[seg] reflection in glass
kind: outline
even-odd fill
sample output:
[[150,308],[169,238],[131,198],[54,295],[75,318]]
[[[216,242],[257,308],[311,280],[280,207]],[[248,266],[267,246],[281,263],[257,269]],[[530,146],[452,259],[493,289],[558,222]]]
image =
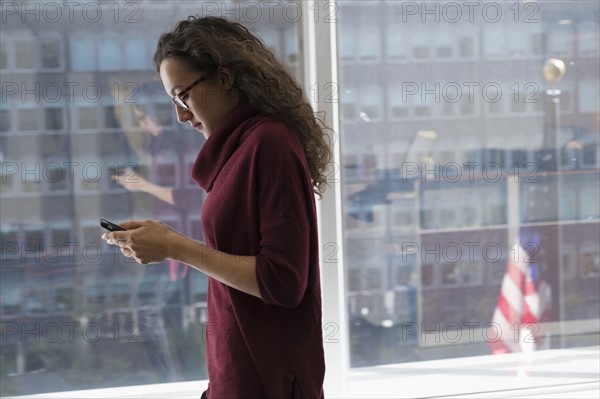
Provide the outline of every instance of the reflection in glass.
[[[8,15],[2,26],[0,65],[3,81],[16,83],[19,93],[8,95],[0,111],[0,194],[1,208],[0,229],[2,264],[0,271],[0,324],[19,327],[10,337],[2,333],[0,357],[0,396],[5,396],[206,379],[205,352],[207,277],[175,263],[141,267],[99,239],[103,232],[97,223],[100,217],[117,222],[132,219],[159,219],[196,239],[203,240],[200,215],[204,194],[188,173],[204,142],[204,136],[177,122],[174,108],[159,81],[151,59],[159,34],[170,29],[174,22],[198,12],[199,2],[137,2],[124,10],[116,3],[103,11],[99,21],[79,20],[69,23],[36,22],[30,13],[24,23],[20,14]],[[300,71],[301,61],[298,35],[300,23],[283,20],[275,25],[268,20],[270,13],[265,10],[258,21],[243,21],[249,29],[260,32],[292,71]],[[37,325],[40,332],[59,325],[63,337],[57,342],[38,332],[21,341],[21,329],[34,332]],[[64,18],[78,18],[80,6],[55,3]],[[160,187],[173,193],[174,204],[159,200],[147,187]],[[365,103],[368,113],[381,113],[381,93]],[[137,23],[124,23],[123,19],[134,17]],[[372,286],[381,284],[383,275]]]
[[[511,297],[504,281],[518,265],[525,271],[514,292],[525,292],[524,283],[530,281],[540,306],[528,320],[550,330],[533,350],[597,344],[599,331],[584,328],[587,322],[594,323],[600,310],[598,264],[600,255],[599,218],[600,188],[597,60],[590,57],[598,49],[598,32],[599,3],[536,2],[536,14],[515,14],[510,3],[500,3],[503,12],[498,21],[464,18],[450,22],[440,16],[403,13],[408,2],[387,2],[377,9],[357,2],[340,2],[340,79],[351,91],[340,100],[343,171],[345,274],[350,326],[350,359],[352,367],[506,352],[525,348],[502,341],[500,348],[479,337],[463,343],[435,341],[422,329],[479,323],[479,328],[496,320],[503,300],[519,304],[525,296]],[[354,33],[363,31],[372,43],[382,42],[386,57],[365,65]],[[562,56],[568,70],[563,80],[553,85],[545,82],[541,73],[545,59]],[[372,39],[373,29],[362,17],[370,13],[379,22],[380,39]],[[399,339],[407,322],[418,331],[413,340]],[[515,312],[505,327],[525,321],[524,313]],[[557,327],[562,320],[569,323],[569,335]],[[373,107],[385,110],[378,115]],[[374,87],[384,92],[380,98]]]

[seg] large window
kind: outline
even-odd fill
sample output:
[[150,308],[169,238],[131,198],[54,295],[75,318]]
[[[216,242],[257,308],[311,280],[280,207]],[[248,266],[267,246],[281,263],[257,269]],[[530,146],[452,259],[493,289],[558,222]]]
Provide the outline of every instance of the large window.
[[[175,22],[196,14],[228,16],[259,34],[295,75],[299,70],[299,20],[285,0],[272,5],[240,1],[209,2],[197,1],[90,1],[82,2],[2,2],[2,32],[1,43],[2,99],[0,115],[1,262],[0,277],[0,396],[206,379],[203,331],[206,326],[207,277],[173,262],[142,268],[102,242],[98,218],[113,220],[148,218],[159,219],[197,239],[203,239],[200,218],[203,193],[188,173],[204,141],[203,136],[176,123],[174,107],[162,89],[151,60],[159,34],[172,28]],[[176,203],[174,207],[143,191],[129,190],[112,179],[117,173],[133,180],[138,176],[173,190]],[[160,133],[152,132],[136,116],[139,109],[154,119]]]
[[[600,302],[600,246],[599,5],[597,1],[493,1],[471,2],[376,0],[343,0],[302,8],[303,1],[201,1],[134,0],[106,2],[2,2],[0,138],[0,396],[17,395],[205,379],[206,276],[171,263],[142,268],[102,242],[96,219],[156,218],[197,239],[203,239],[200,217],[203,195],[188,173],[204,139],[176,122],[172,105],[159,84],[150,59],[159,35],[190,14],[219,15],[240,21],[256,32],[300,80],[312,73],[304,58],[309,44],[305,18],[336,23],[338,82],[304,80],[306,94],[321,105],[331,100],[329,87],[339,94],[341,163],[330,176],[341,175],[342,237],[321,247],[325,346],[332,389],[348,352],[350,368],[521,351],[598,345]],[[139,176],[177,191],[182,202],[173,207],[144,192],[128,190],[113,180],[113,175]],[[345,319],[330,302],[339,284],[330,278],[338,265],[337,248],[343,247],[343,302],[348,330],[340,330],[331,320]],[[155,116],[162,133],[153,137],[136,116],[136,106]],[[547,80],[543,73],[546,63],[558,71],[562,61],[566,68],[561,80]],[[330,228],[334,212],[321,212],[321,227]],[[517,290],[505,286],[515,272],[521,276]],[[322,53],[317,61],[317,70],[331,67]],[[409,365],[407,376],[419,369]],[[516,311],[505,313],[507,302]]]
[[[509,352],[523,350],[598,345],[599,332],[596,328],[600,306],[598,259],[600,255],[599,178],[598,39],[598,2],[461,2],[340,1],[340,23],[338,27],[342,167],[346,296],[349,325],[351,367]],[[551,57],[566,64],[566,72],[559,82],[544,80],[543,67]],[[523,285],[508,286],[506,280],[520,269]],[[532,327],[536,343],[528,346],[522,326]]]

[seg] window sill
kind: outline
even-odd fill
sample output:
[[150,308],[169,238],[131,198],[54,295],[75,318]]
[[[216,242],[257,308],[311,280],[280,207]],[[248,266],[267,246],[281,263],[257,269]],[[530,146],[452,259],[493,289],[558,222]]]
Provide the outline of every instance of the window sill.
[[[585,347],[581,348],[548,350],[536,352],[481,356],[406,363],[351,369],[348,374],[344,398],[397,398],[434,397],[454,398],[467,396],[471,398],[597,398],[600,390],[600,347]],[[145,398],[198,399],[209,381],[191,381],[185,382],[53,393],[7,398],[16,399],[123,398]]]

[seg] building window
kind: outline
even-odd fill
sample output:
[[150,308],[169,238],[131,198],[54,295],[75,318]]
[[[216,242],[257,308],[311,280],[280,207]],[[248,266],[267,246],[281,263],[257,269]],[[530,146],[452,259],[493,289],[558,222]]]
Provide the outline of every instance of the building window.
[[600,102],[599,97],[600,93],[599,86],[600,81],[597,79],[586,79],[578,82],[579,101],[579,112],[584,113],[597,113],[599,106]]
[[0,132],[8,132],[12,130],[11,125],[11,112],[7,109],[4,109],[0,110]]
[[[562,20],[556,24],[551,31],[549,39],[549,49],[550,53],[558,56],[563,55],[568,55],[572,53],[573,45],[573,26],[570,20]],[[567,22],[569,23],[563,23],[563,21]]]
[[340,32],[340,36],[346,38],[340,42],[340,56],[342,61],[349,61],[353,60],[356,54],[355,45],[356,47],[356,42],[355,37],[356,35],[354,27],[350,24],[344,24],[338,28]]
[[17,69],[31,69],[35,68],[35,44],[33,38],[29,37],[20,37],[14,41],[15,55],[15,65]]
[[45,117],[45,126],[46,130],[64,130],[63,109],[61,108],[46,108],[44,113]]
[[579,35],[578,39],[579,49],[580,54],[585,55],[594,55],[598,54],[599,44],[600,39],[599,30],[599,25],[597,21],[582,22],[579,26]]
[[123,39],[124,46],[125,64],[123,69],[130,70],[149,70],[149,63],[150,55],[147,46],[147,41],[145,37],[128,36]]
[[98,38],[98,68],[102,71],[118,70],[122,67],[121,46],[121,42],[117,36],[113,35],[104,35]]
[[429,59],[432,55],[432,50],[431,52],[433,46],[431,34],[428,29],[419,26],[411,36],[411,40],[412,52],[413,58],[417,60],[422,60]]
[[506,46],[504,26],[497,24],[486,24],[484,32],[484,53],[487,58],[492,58],[501,56],[506,55],[505,44]]
[[95,69],[96,65],[96,42],[93,37],[84,35],[80,31],[78,34],[71,35],[70,42],[71,64],[73,69],[76,71],[91,71]]
[[8,69],[8,62],[9,56],[8,58],[7,53],[8,41],[0,40],[0,69]]
[[360,108],[359,117],[366,122],[378,120],[382,117],[381,111],[382,107],[382,92],[380,87],[376,85],[367,85],[360,88],[358,95],[361,107]]
[[381,57],[381,34],[378,28],[375,26],[368,25],[362,30],[358,36],[359,56],[361,61],[378,61]]
[[407,57],[407,35],[401,30],[400,26],[394,24],[391,21],[387,31],[386,40],[386,50],[387,56],[390,61],[394,61],[405,60]]
[[62,44],[60,39],[51,37],[42,39],[40,43],[41,49],[41,68],[56,69],[62,67]]
[[97,108],[91,107],[76,107],[77,120],[77,124],[78,128],[83,129],[94,129],[98,127]]
[[293,29],[286,29],[285,34],[285,48],[284,50],[285,58],[289,64],[296,65],[298,62],[299,53],[298,44],[298,37],[296,31]]
[[18,131],[38,131],[38,114],[37,109],[20,109],[16,112],[18,112]]

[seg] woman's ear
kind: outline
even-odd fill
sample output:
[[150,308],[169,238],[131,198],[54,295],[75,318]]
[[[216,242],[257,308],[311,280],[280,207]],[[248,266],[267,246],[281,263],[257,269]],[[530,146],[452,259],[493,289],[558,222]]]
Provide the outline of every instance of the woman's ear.
[[230,90],[234,85],[235,77],[234,72],[230,69],[226,67],[220,67],[218,73],[219,71],[219,80],[225,90]]

